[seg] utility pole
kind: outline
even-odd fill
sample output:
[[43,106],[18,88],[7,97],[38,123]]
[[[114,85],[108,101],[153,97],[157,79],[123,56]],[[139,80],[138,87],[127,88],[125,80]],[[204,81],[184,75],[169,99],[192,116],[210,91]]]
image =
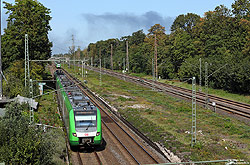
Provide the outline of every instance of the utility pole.
[[81,50],[79,45],[78,48],[78,53],[79,57],[76,58],[79,60],[81,59]]
[[29,83],[30,79],[29,64],[29,56],[28,41],[28,34],[25,34],[25,87],[27,87]]
[[208,74],[208,64],[209,63],[205,62],[205,91],[206,95],[205,100],[205,106],[208,110],[209,107],[208,106],[209,101],[208,94],[208,82],[209,84],[208,79],[208,78],[219,71],[223,68],[229,64],[226,64],[221,67],[209,75]]
[[157,45],[156,32],[155,34],[155,44],[154,42],[155,46],[155,79],[157,82],[158,77],[157,64]]
[[193,147],[196,142],[196,81],[195,77],[193,77],[192,82],[192,126],[191,133],[192,137],[191,146]]
[[126,69],[125,58],[123,58],[123,73],[125,73]]
[[105,57],[104,59],[104,63],[103,61],[104,65],[103,63],[104,66],[103,67],[105,72],[106,63],[105,62]]
[[82,63],[82,79],[83,77],[83,61],[81,61]]
[[29,92],[31,100],[30,107],[30,124],[33,124],[34,122],[34,110],[32,106],[33,102],[33,83],[32,79],[30,79],[30,83]]
[[1,2],[2,4],[1,0],[0,1],[0,99],[4,98],[3,97],[2,81],[3,80],[2,75],[3,77],[2,66],[1,51]]
[[72,52],[73,50],[72,54],[74,62],[74,72],[75,70],[75,50],[74,39],[74,35],[72,35]]
[[127,67],[127,71],[129,74],[129,58],[128,45],[128,41],[126,41],[126,53]]
[[101,74],[101,57],[100,59],[100,65],[99,63],[100,67],[100,80],[99,85],[101,86],[102,77],[101,76],[102,72]]
[[86,77],[86,73],[85,68],[86,67],[85,58],[84,59],[84,77]]
[[203,91],[202,90],[201,88],[202,80],[202,74],[201,76],[202,72],[202,67],[201,62],[201,58],[199,59],[200,65],[200,74],[199,87],[199,92]]
[[205,101],[205,108],[209,109],[208,108],[208,64],[209,63],[205,62],[205,94],[206,92]]
[[155,72],[154,63],[154,59],[152,57],[152,80],[155,80]]
[[99,47],[99,57],[101,60],[101,49]]
[[111,43],[111,70],[113,70],[113,57],[112,59],[113,53],[113,45]]

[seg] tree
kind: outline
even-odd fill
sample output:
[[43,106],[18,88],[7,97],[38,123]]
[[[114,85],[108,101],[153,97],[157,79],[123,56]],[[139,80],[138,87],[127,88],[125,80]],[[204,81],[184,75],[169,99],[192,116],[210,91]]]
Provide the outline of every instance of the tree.
[[139,31],[132,33],[132,35],[129,39],[131,45],[138,45],[144,42],[144,40],[146,36],[143,31],[144,30],[139,30]]
[[34,59],[38,60],[41,59],[48,59],[51,55],[51,50],[52,44],[48,38],[48,33],[51,29],[49,22],[51,19],[50,15],[50,10],[37,1],[33,0],[15,0],[15,4],[11,4],[4,1],[5,6],[3,7],[7,10],[6,14],[9,14],[7,27],[4,31],[5,32],[2,38],[2,44],[3,68],[5,69],[14,61],[18,59],[25,59],[25,34],[28,34],[29,38],[29,55],[31,60]]
[[173,32],[177,30],[177,29],[181,29],[189,33],[190,35],[193,31],[193,27],[195,27],[200,21],[200,16],[196,14],[190,13],[189,13],[185,15],[183,14],[178,16],[173,23],[171,27],[171,31]]
[[6,108],[6,112],[4,117],[0,121],[0,162],[4,162],[8,164],[52,164],[53,147],[53,139],[45,134],[44,134],[42,130],[35,127],[29,125],[29,118],[23,114],[25,114],[25,107],[15,102],[10,104]]
[[[29,94],[27,89],[25,89],[24,84],[24,76],[25,72],[24,67],[24,60],[18,60],[14,62],[13,62],[8,69],[5,70],[5,77],[7,81],[3,81],[3,91],[5,95],[6,96],[12,98],[17,96],[18,94],[24,96],[28,96]],[[35,80],[42,80],[44,76],[45,78],[46,73],[43,67],[34,62],[31,62],[30,74],[32,79]],[[37,95],[38,90],[34,90],[34,95]],[[33,84],[34,86],[37,84]]]
[[233,12],[237,18],[241,19],[242,18],[248,19],[250,22],[250,1],[248,0],[235,0],[235,3],[232,4]]

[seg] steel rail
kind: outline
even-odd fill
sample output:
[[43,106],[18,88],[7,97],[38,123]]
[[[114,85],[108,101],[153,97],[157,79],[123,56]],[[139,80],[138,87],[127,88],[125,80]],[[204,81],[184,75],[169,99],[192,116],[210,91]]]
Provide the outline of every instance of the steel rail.
[[[107,125],[103,120],[102,118],[101,120],[102,122],[110,132],[115,138],[123,147],[132,158],[139,164],[140,164],[139,162],[134,156],[128,149],[118,138],[113,132]],[[86,95],[91,99],[92,103],[96,103],[94,104],[99,105],[91,98],[93,97],[88,96],[90,95],[88,94],[84,91],[82,86],[78,85],[80,83],[75,83],[82,91],[85,95]],[[72,82],[77,81],[76,79],[75,81],[75,78],[69,74],[69,73],[64,70],[63,70],[66,75]],[[97,106],[99,107],[101,106]]]
[[83,165],[83,162],[80,155],[79,151],[77,151],[77,156],[79,163],[79,165]]
[[100,158],[95,150],[94,154],[97,160],[99,165],[101,165],[102,164]]
[[128,149],[119,139],[107,125],[102,119],[102,122],[105,126],[115,138],[123,147],[132,158],[139,164],[141,164],[139,162],[134,156]]
[[[137,144],[155,163],[158,163],[158,161],[150,154],[144,149],[144,147],[139,144],[132,136],[128,134],[128,132],[123,129],[115,120],[115,119],[108,114],[108,113],[103,110],[105,108],[103,107],[94,100],[96,99],[99,100],[97,96],[93,94],[89,89],[87,94],[86,90],[85,92],[86,88],[86,87],[83,86],[77,79],[70,75],[67,71],[63,70],[66,74],[68,78],[76,82],[75,84],[82,90],[82,92],[90,98],[92,102],[96,104],[99,108],[103,112],[117,125],[129,138],[133,140],[133,142]],[[102,121],[105,125],[105,127],[106,125],[108,129],[109,128],[103,120]],[[130,155],[133,157],[135,157],[132,154]],[[95,97],[95,99],[94,99],[91,97]],[[118,141],[120,142],[119,138]],[[117,138],[116,135],[115,137]],[[136,161],[138,162],[137,159]],[[89,93],[91,94],[88,94]]]
[[[191,90],[185,89],[183,88],[170,85],[159,82],[155,82],[155,81],[142,78],[140,78],[119,73],[106,70],[102,70],[102,72],[121,79],[125,77],[128,81],[128,79],[133,82],[138,83],[145,86],[149,86],[151,88],[158,89],[159,91],[163,91],[169,93],[173,95],[187,99],[191,99]],[[217,101],[216,104],[217,102],[216,108],[228,112],[244,117],[248,119],[250,118],[250,105],[245,103],[242,103],[226,99],[211,95],[209,95],[211,99]],[[197,102],[201,103],[199,104],[203,104],[205,103],[204,96],[205,98],[204,93],[199,92],[197,98]],[[89,69],[94,71],[99,72],[97,69],[88,67]],[[213,107],[211,101],[209,104],[210,107]],[[224,105],[226,104],[232,104],[230,105]],[[244,110],[242,109],[240,108],[244,108]]]

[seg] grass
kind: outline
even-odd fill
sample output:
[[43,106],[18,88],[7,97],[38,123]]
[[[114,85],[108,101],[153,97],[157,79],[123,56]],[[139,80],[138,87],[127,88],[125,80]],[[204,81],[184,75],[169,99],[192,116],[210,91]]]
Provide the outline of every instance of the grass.
[[[62,127],[63,125],[62,121],[60,120],[60,116],[57,109],[56,95],[53,91],[52,93],[45,95],[39,98],[39,104],[38,111],[34,113],[36,123],[40,123],[57,127]],[[45,88],[44,93],[48,93],[52,91],[51,89],[46,89]]]
[[[250,104],[250,96],[248,95],[243,95],[231,93],[227,91],[220,89],[218,89],[208,88],[209,94],[210,94],[221,97],[236,101]],[[177,80],[170,80],[160,79],[159,82],[165,83],[167,84],[176,86],[192,90],[192,84],[188,84],[187,82],[181,82]],[[152,76],[147,75],[143,73],[131,73],[131,75],[148,79],[152,79]],[[205,90],[205,87],[203,86],[202,85],[201,89],[204,93]],[[199,87],[197,85],[197,92]]]
[[[146,135],[154,141],[161,143],[184,160],[200,161],[204,160],[231,159],[244,159],[250,162],[250,127],[235,119],[228,118],[197,106],[197,144],[192,149],[190,145],[191,139],[190,129],[191,131],[191,103],[183,101],[149,89],[105,75],[102,75],[102,81],[100,87],[99,78],[99,74],[88,70],[88,77],[84,79],[88,81],[87,86],[97,93],[98,93],[119,110],[119,113]],[[81,75],[77,77],[82,80]],[[74,70],[69,69],[69,73]],[[133,107],[134,105],[138,105],[138,107]],[[125,98],[122,96],[128,96]]]
[[[51,88],[53,88],[54,87],[52,83],[45,84],[51,87],[49,88],[45,86],[44,87],[44,95],[35,100],[39,102],[38,110],[34,112],[34,117],[35,123],[40,123],[57,127],[63,127],[63,123],[60,119],[60,116],[57,109],[56,95]],[[64,159],[66,156],[66,152],[65,135],[63,130],[61,129],[56,129],[55,128],[47,130],[47,134],[49,134],[49,136],[53,137],[54,149],[53,158],[52,163],[55,164],[62,165],[60,164],[65,164]],[[51,79],[51,75],[48,75],[47,79]],[[45,94],[48,93],[50,94]]]

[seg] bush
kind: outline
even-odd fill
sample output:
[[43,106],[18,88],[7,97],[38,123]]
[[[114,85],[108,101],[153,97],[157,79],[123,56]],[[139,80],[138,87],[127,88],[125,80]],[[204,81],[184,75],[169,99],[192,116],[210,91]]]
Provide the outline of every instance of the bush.
[[17,103],[12,103],[6,107],[6,112],[4,117],[0,121],[0,162],[4,162],[8,164],[51,164],[53,152],[52,151],[53,146],[52,139],[44,134],[42,130],[36,127],[29,124],[29,117],[22,115],[23,108],[24,107]]

